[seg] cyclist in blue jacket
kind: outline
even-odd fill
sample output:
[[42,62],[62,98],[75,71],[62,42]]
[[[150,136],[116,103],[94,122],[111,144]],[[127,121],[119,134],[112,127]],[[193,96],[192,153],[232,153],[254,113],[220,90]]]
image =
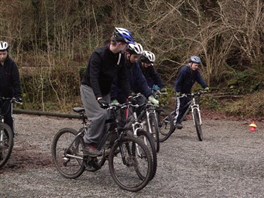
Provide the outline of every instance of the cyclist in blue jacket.
[[176,81],[176,88],[175,86],[177,102],[175,103],[177,104],[175,112],[176,116],[175,117],[174,123],[176,127],[176,128],[181,129],[183,128],[182,124],[180,121],[187,108],[186,104],[190,101],[190,98],[186,97],[178,97],[182,94],[190,94],[193,86],[195,82],[198,82],[204,89],[209,90],[209,88],[207,84],[204,80],[200,73],[199,68],[200,63],[201,65],[201,59],[197,56],[191,56],[190,59],[189,63],[182,68]]
[[[135,93],[140,93],[144,95],[151,102],[155,105],[159,105],[159,101],[154,98],[145,78],[140,68],[138,61],[143,51],[141,44],[134,42],[136,43],[130,43],[127,48],[126,53],[126,65],[128,74],[128,78],[131,91]],[[112,88],[111,97],[112,101],[115,102],[124,103],[126,100],[127,96],[120,88],[121,82],[120,84],[120,79],[117,78],[114,83]]]
[[155,54],[149,51],[143,51],[143,52],[140,58],[140,62],[139,62],[142,72],[144,75],[147,81],[149,87],[154,91],[162,91],[162,89],[165,90],[164,85],[160,77],[160,76],[154,67],[155,58]]
[[[8,43],[4,41],[0,41],[0,97],[15,98],[18,102],[22,103],[22,99],[21,95],[22,95],[20,82],[19,71],[17,66],[15,62],[10,58],[9,53],[9,47]],[[6,103],[1,104],[1,109],[4,114],[5,112],[5,123],[9,125],[13,132],[13,119],[11,113],[10,103]]]

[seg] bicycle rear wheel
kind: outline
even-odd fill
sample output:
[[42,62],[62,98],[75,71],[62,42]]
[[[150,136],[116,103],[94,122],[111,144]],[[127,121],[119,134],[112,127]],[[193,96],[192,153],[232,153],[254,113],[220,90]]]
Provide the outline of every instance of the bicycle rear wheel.
[[163,118],[161,118],[160,125],[160,132],[159,141],[162,142],[166,141],[176,129],[176,127],[175,127],[173,122],[174,120],[174,114],[172,113],[168,115]]
[[0,126],[0,168],[4,166],[7,162],[10,157],[13,147],[14,144],[13,133],[11,129],[7,124],[3,123],[1,123]]
[[147,130],[152,136],[155,142],[155,148],[157,153],[159,152],[160,146],[159,137],[160,129],[158,123],[157,117],[153,113],[149,115],[149,121],[150,127],[147,123]]
[[203,136],[201,124],[200,119],[200,115],[198,111],[198,109],[194,109],[193,112],[195,126],[197,134],[199,141],[203,141]]
[[67,178],[73,179],[78,177],[84,172],[85,168],[85,167],[82,150],[83,152],[83,142],[81,137],[76,137],[78,133],[76,130],[69,128],[63,128],[55,135],[52,144],[52,148],[51,148],[53,160],[57,169],[61,175]]
[[[151,178],[153,168],[152,167],[152,159],[151,154],[149,150],[146,146],[140,139],[131,136],[122,137],[119,141],[115,143],[111,150],[109,157],[109,167],[111,175],[116,184],[121,188],[129,191],[136,192],[142,189],[147,185]],[[141,150],[139,155],[137,151],[138,147]],[[139,177],[139,173],[144,176],[143,178]],[[117,154],[117,149],[119,151]]]

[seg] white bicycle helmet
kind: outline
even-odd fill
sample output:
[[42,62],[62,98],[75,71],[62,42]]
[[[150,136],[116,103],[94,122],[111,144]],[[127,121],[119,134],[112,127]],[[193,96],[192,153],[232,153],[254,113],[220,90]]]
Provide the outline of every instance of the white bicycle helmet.
[[0,41],[0,51],[4,51],[8,50],[9,45],[8,44],[8,43],[4,41]]
[[191,56],[190,61],[190,62],[198,64],[201,64],[201,60],[200,57],[196,56]]
[[154,63],[155,61],[155,54],[149,51],[143,51],[141,59],[142,62],[147,63]]
[[134,39],[131,32],[124,28],[118,28],[116,26],[113,34],[115,38],[115,40],[120,42],[124,42],[128,44],[129,43],[134,43]]
[[127,51],[132,54],[141,55],[143,52],[143,48],[141,44],[139,43],[135,43],[137,42],[128,44]]

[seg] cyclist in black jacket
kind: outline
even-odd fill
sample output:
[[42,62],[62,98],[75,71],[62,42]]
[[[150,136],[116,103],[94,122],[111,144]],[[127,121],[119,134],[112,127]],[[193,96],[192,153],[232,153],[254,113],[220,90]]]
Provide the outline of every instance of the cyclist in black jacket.
[[[18,68],[15,62],[10,58],[8,48],[9,50],[9,46],[8,43],[4,41],[0,41],[0,97],[12,98],[15,97],[18,102],[22,102],[21,93],[21,88]],[[11,113],[10,103],[8,102],[0,102],[1,110],[5,115],[5,123],[9,125],[13,132],[13,119]]]
[[104,108],[107,108],[110,101],[110,95],[113,79],[119,76],[121,80],[122,90],[129,95],[130,90],[127,78],[127,74],[125,64],[125,58],[122,52],[126,48],[128,43],[134,42],[132,35],[127,29],[121,28],[115,28],[114,32],[109,45],[94,51],[91,56],[84,76],[82,80],[80,89],[81,97],[85,110],[88,119],[92,121],[88,133],[85,134],[84,139],[85,144],[84,151],[84,155],[97,156],[102,153],[97,149],[97,145],[104,132],[104,128],[105,122],[107,118],[107,110]]
[[175,123],[176,128],[180,129],[184,128],[183,127],[180,121],[183,115],[187,109],[186,105],[190,100],[190,98],[186,97],[180,97],[182,98],[177,97],[183,94],[190,94],[193,86],[195,82],[198,82],[204,89],[209,90],[209,88],[207,84],[202,77],[199,71],[199,66],[201,63],[201,59],[197,56],[191,56],[189,63],[182,68],[176,81],[176,87],[175,87],[177,99],[177,104],[175,112],[176,113],[175,120],[174,125]]
[[160,76],[154,67],[155,58],[155,54],[149,51],[143,51],[143,52],[140,58],[140,65],[142,72],[144,75],[147,81],[149,87],[154,91],[165,91],[165,88]]

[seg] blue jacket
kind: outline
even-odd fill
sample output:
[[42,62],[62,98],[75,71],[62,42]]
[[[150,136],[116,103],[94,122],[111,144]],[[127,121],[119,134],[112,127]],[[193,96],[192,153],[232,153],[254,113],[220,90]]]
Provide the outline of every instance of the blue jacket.
[[198,69],[194,71],[189,67],[191,66],[185,65],[180,71],[179,75],[176,81],[175,91],[177,92],[184,93],[191,93],[191,90],[195,82],[197,82],[204,88],[208,87],[208,86],[202,77]]
[[[135,93],[140,93],[144,95],[147,99],[152,93],[151,90],[148,86],[147,82],[142,72],[138,63],[130,64],[132,63],[126,62],[127,70],[128,73],[127,74],[130,86],[130,90]],[[120,80],[117,78],[114,82],[112,88],[111,94],[111,98],[112,100],[116,99],[121,103],[125,102],[128,95],[121,91],[120,86]]]
[[139,63],[141,68],[142,72],[146,79],[149,87],[152,88],[154,84],[155,85],[160,86],[158,87],[162,89],[164,86],[164,85],[159,75],[156,71],[154,67],[155,66],[150,66],[146,68],[144,67],[143,67],[141,63]]

